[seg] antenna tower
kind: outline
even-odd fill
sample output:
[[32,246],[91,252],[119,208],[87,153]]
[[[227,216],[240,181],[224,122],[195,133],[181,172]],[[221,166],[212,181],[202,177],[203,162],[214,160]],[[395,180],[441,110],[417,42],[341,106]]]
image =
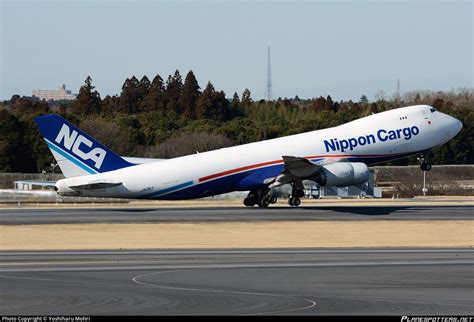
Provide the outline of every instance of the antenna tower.
[[397,83],[396,94],[396,98],[399,99],[400,99],[400,81],[398,77],[397,79]]
[[270,46],[268,46],[268,57],[267,74],[266,93],[267,102],[272,100],[272,87],[271,74],[271,70],[270,51]]

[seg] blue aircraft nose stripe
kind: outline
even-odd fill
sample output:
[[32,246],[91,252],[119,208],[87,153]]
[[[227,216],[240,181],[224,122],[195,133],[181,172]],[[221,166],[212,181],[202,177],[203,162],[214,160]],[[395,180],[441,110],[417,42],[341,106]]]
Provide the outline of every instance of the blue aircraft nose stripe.
[[97,171],[94,170],[85,165],[55,145],[51,143],[47,140],[45,139],[46,142],[49,148],[50,148],[64,157],[76,165],[80,167],[86,171],[91,174],[97,174]]

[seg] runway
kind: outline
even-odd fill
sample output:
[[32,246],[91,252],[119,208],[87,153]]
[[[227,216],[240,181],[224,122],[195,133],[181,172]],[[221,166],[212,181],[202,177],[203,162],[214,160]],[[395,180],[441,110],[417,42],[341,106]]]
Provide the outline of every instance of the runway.
[[0,252],[0,311],[7,315],[101,315],[164,315],[173,314],[270,315],[359,314],[430,315],[472,315],[474,311],[474,249],[259,249],[209,250],[186,250],[23,252]]
[[474,220],[474,206],[348,206],[304,207],[294,208],[290,207],[260,208],[247,208],[243,207],[175,208],[94,208],[38,209],[33,208],[25,209],[2,209],[0,213],[0,225],[39,224],[64,224],[87,223],[182,223],[205,222],[209,223],[234,222],[297,221],[324,221],[343,220],[347,221],[360,220]]

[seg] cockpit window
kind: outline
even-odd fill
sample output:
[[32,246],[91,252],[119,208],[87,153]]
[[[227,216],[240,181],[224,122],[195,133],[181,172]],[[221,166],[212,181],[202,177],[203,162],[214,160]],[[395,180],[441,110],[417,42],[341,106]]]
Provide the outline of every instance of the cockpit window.
[[434,113],[436,110],[437,109],[431,108],[430,109],[431,113]]

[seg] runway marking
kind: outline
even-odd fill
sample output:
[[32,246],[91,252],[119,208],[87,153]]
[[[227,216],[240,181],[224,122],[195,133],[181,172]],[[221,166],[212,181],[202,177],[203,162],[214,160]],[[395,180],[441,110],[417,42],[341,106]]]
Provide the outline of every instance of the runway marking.
[[[474,305],[464,304],[447,303],[429,302],[425,302],[419,301],[415,298],[405,298],[402,300],[389,299],[385,297],[374,298],[357,296],[349,296],[345,295],[343,296],[339,296],[336,294],[329,297],[327,293],[318,297],[321,298],[335,299],[356,300],[380,302],[399,303],[404,303],[425,304],[429,305],[458,306],[474,308]],[[466,300],[464,299],[454,299],[450,298],[450,300]]]
[[[337,294],[331,295],[326,294],[324,295],[314,295],[315,297],[337,299],[358,300],[362,300],[378,302],[401,303],[407,302],[421,304],[466,307],[472,308],[474,305],[449,303],[429,302],[423,302],[413,299],[406,298],[402,300],[387,299],[382,297],[374,298],[363,297],[359,296],[355,297],[347,296],[338,296]],[[0,275],[0,278],[20,279],[27,280],[35,280],[39,281],[60,283],[92,285],[113,287],[120,288],[126,287],[129,285],[113,285],[109,283],[88,282],[71,280],[63,280],[40,278],[17,276],[10,276]],[[256,314],[270,314],[283,313],[295,310],[302,310],[306,308],[297,308],[295,309],[280,311],[276,311],[260,313],[253,313]],[[185,271],[188,269],[182,269],[178,270],[174,270],[150,273],[153,274],[160,274],[174,272]],[[154,287],[160,287],[160,285],[146,283],[138,281],[134,281],[136,283]],[[255,293],[255,295],[267,295],[266,293]],[[288,295],[295,298],[304,299],[293,295]],[[145,276],[151,274],[144,274],[135,277]],[[274,296],[278,296],[278,294],[267,294]],[[311,301],[308,298],[303,300]],[[309,307],[305,307],[309,309],[314,306]],[[162,286],[163,288],[167,288],[166,286]],[[457,300],[452,298],[449,300]],[[458,299],[462,301],[466,299]]]
[[270,314],[285,313],[299,311],[309,309],[314,307],[318,304],[316,302],[309,299],[303,298],[296,294],[285,294],[265,293],[249,292],[235,291],[215,289],[207,289],[191,288],[177,287],[167,286],[156,284],[152,284],[139,281],[140,278],[148,276],[168,273],[172,272],[176,272],[185,271],[189,269],[182,269],[180,270],[176,270],[160,272],[156,272],[139,275],[132,278],[132,281],[137,284],[140,284],[145,286],[166,289],[186,291],[208,292],[213,293],[224,293],[246,295],[266,296],[275,297],[292,298],[305,301],[311,304],[304,307],[286,310],[266,312],[262,312],[243,314],[244,315],[257,315]]
[[[135,266],[129,264],[117,266],[107,265],[93,267],[94,261],[90,262],[90,266],[80,267],[74,266],[66,267],[40,267],[28,269],[0,268],[0,272],[29,272],[82,271],[86,272],[116,270],[148,270],[148,273],[135,276],[130,280],[134,273],[122,274],[119,283],[107,283],[80,281],[60,279],[56,280],[53,274],[46,274],[45,278],[52,275],[53,279],[17,276],[0,275],[0,278],[10,279],[37,280],[37,283],[23,283],[27,285],[54,283],[58,285],[76,284],[99,288],[111,288],[110,292],[120,289],[127,291],[140,293],[138,285],[180,291],[185,292],[208,292],[217,294],[212,298],[219,298],[219,294],[230,294],[231,303],[235,303],[232,307],[236,309],[236,315],[243,311],[249,312],[269,309],[283,309],[290,303],[281,302],[283,298],[295,305],[287,310],[247,313],[242,315],[282,314],[313,309],[304,313],[319,312],[323,299],[362,301],[376,306],[393,303],[394,308],[399,304],[413,304],[466,308],[472,309],[474,305],[469,305],[469,300],[457,298],[442,298],[441,296],[429,299],[413,298],[406,298],[396,295],[392,298],[385,296],[371,298],[374,294],[350,295],[342,295],[338,297],[337,290],[320,295],[308,294],[297,294],[245,292],[245,288],[241,291],[236,291],[221,289],[216,285],[216,289],[208,289],[190,288],[147,283],[141,279],[147,276],[176,272],[216,269],[275,268],[321,267],[396,266],[438,265],[442,266],[451,265],[474,265],[474,261],[470,259],[474,249],[352,249],[308,249],[296,250],[292,249],[274,250],[259,249],[255,250],[203,250],[193,251],[188,249],[181,251],[170,250],[166,251],[111,251],[93,252],[89,251],[55,252],[26,252],[5,253],[4,259],[21,260],[14,256],[29,255],[36,255],[39,260],[44,254],[58,255],[59,252],[64,255],[105,255],[160,254],[164,255],[183,254],[197,255],[206,254],[289,254],[293,253],[312,254],[342,254],[359,253],[363,254],[382,253],[453,253],[448,257],[453,258],[456,253],[464,253],[467,259],[451,259],[443,260],[438,258],[425,260],[418,256],[412,260],[413,254],[406,259],[391,260],[387,259],[379,260],[374,260],[372,256],[362,256],[371,258],[367,260],[356,259],[352,262],[347,257],[342,261],[328,260],[317,262],[302,262],[290,263],[279,261],[261,263],[257,262],[224,263],[184,264],[145,265],[141,263]],[[442,301],[458,301],[464,304],[448,303],[442,303]],[[469,283],[473,278],[458,278]],[[158,279],[157,282],[166,284],[166,279]],[[260,300],[259,296],[266,296],[269,298]],[[81,264],[84,259],[80,258]]]
[[228,268],[283,268],[306,267],[360,267],[383,266],[415,266],[419,265],[423,266],[432,265],[474,265],[474,260],[422,260],[418,261],[374,261],[370,262],[364,261],[344,262],[292,263],[255,263],[233,264],[212,264],[164,265],[135,266],[119,265],[115,266],[89,267],[62,267],[28,268],[0,268],[0,272],[39,272],[43,271],[47,272],[62,271],[96,271],[119,270],[141,270],[164,269],[211,269],[215,268],[219,269]]
[[[287,297],[301,299],[309,302],[313,302],[315,304],[305,307],[282,311],[265,312],[261,313],[243,314],[246,315],[273,314],[290,312],[313,308],[317,303],[309,299],[298,297],[305,295],[291,294],[257,293],[233,291],[219,290],[205,289],[189,288],[173,287],[147,283],[138,281],[139,278],[147,276],[155,275],[172,272],[177,272],[189,270],[190,269],[179,269],[181,270],[176,270],[161,272],[156,272],[139,275],[131,279],[136,283],[148,286],[168,289],[194,291],[201,291],[219,293],[227,293],[253,295],[266,295],[279,297]],[[325,295],[311,295],[320,298],[328,298],[369,301],[395,303],[406,303],[406,302],[419,304],[434,305],[457,306],[473,308],[474,305],[450,303],[426,302],[418,301],[418,299],[408,299],[408,298],[401,300],[390,299],[381,297],[375,299],[373,298],[356,296],[358,297],[344,296],[329,296]],[[227,269],[231,267],[222,267],[222,269]]]

